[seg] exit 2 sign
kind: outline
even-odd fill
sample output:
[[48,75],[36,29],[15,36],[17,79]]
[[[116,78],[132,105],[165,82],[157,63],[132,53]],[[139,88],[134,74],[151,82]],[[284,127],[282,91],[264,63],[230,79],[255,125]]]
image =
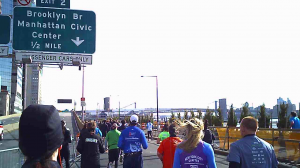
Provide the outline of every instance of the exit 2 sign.
[[70,0],[36,0],[36,6],[39,7],[45,7],[60,8],[70,8]]

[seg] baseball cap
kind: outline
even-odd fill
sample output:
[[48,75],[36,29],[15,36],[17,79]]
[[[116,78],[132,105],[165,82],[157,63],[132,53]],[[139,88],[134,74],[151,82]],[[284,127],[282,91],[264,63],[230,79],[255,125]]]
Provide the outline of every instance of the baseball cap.
[[43,156],[48,155],[52,153],[62,145],[64,138],[62,131],[61,124],[61,120],[59,114],[57,110],[54,106],[50,105],[29,105],[23,112],[20,118],[19,127],[19,147],[24,155],[32,159],[36,159]]
[[132,122],[136,121],[134,122],[138,122],[138,116],[137,115],[133,115],[130,117],[130,121]]

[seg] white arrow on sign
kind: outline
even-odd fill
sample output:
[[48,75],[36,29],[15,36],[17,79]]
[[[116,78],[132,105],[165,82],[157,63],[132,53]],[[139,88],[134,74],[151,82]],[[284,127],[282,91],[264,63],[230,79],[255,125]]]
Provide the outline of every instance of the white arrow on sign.
[[84,41],[85,40],[79,40],[79,37],[76,37],[76,40],[71,39],[77,46],[81,45]]

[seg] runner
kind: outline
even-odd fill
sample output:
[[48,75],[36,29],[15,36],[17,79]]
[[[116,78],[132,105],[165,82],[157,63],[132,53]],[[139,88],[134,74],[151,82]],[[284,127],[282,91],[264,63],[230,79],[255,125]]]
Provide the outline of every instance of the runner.
[[207,143],[212,145],[213,148],[213,142],[215,139],[214,135],[213,134],[208,128],[208,120],[205,120],[204,124],[204,128],[203,133],[204,131],[204,136],[202,140]]
[[175,125],[173,124],[169,127],[169,131],[170,137],[167,138],[162,141],[158,149],[157,150],[157,154],[160,159],[163,163],[163,168],[171,168],[173,167],[174,157],[175,152],[177,144],[178,144],[183,141],[180,138],[176,137]]
[[119,138],[118,147],[123,150],[124,150],[125,156],[123,166],[123,168],[143,168],[143,162],[141,144],[144,149],[147,149],[148,147],[147,141],[144,132],[136,126],[138,121],[138,116],[133,114],[130,118],[130,126],[124,130],[122,132]]
[[106,139],[108,143],[108,149],[109,149],[108,153],[109,159],[108,168],[112,168],[111,167],[114,161],[115,163],[115,168],[119,167],[118,166],[118,162],[120,150],[119,151],[118,144],[119,137],[121,133],[121,132],[116,129],[118,124],[114,123],[111,128],[111,131],[108,132],[106,138]]
[[292,113],[291,111],[291,117],[289,121],[290,121],[290,128],[293,129],[300,129],[300,121],[298,117],[297,118],[297,114],[294,110]]
[[[126,123],[125,120],[123,120],[121,121],[122,125],[119,127],[118,128],[118,129],[121,133],[125,128],[126,130],[127,125],[126,127]],[[120,162],[123,162],[123,158],[124,158],[123,154],[123,150],[120,150]]]
[[62,148],[60,154],[61,152],[61,158],[57,158],[60,159],[57,161],[63,161],[63,159],[65,159],[66,167],[66,168],[70,168],[70,164],[69,159],[70,161],[70,156],[69,143],[71,143],[71,134],[69,129],[67,128],[66,127],[66,122],[63,120],[61,120],[62,129],[64,137],[64,142],[63,140]]
[[203,133],[202,129],[203,127],[203,122],[196,118],[194,118],[190,120],[185,120],[183,124],[181,121],[177,121],[178,125],[180,126],[179,131],[182,135],[185,135],[185,140],[177,146],[175,153],[174,159],[173,168],[180,168],[203,167],[216,168],[216,166],[214,154],[213,150],[210,144],[207,143],[202,141]]
[[153,139],[152,134],[153,125],[150,120],[149,120],[146,127],[147,127],[148,133],[148,141],[150,141],[150,134],[151,136],[151,141]]
[[88,123],[87,125],[87,129],[88,133],[84,134],[79,140],[77,147],[77,151],[81,154],[81,168],[100,168],[100,153],[104,153],[103,143],[101,138],[99,136],[95,135],[95,125],[92,123]]
[[248,168],[278,168],[278,162],[276,158],[274,148],[267,142],[257,137],[256,134],[258,126],[258,121],[254,118],[249,116],[244,118],[241,122],[240,131],[243,138],[231,144],[229,154],[227,160],[229,163],[229,168],[241,168],[239,167]]
[[168,124],[165,124],[163,128],[163,132],[160,133],[158,138],[157,139],[157,144],[160,144],[160,142],[169,137],[170,137],[169,130],[168,132],[169,127],[168,129]]
[[[57,110],[54,106],[46,105],[29,105],[22,113],[19,123],[19,147],[21,151],[26,159],[25,163],[22,166],[22,168],[45,167],[57,168],[61,168],[56,159],[59,153],[60,148],[64,140],[64,136],[62,131],[61,120],[59,114]],[[6,159],[7,163],[10,161]]]

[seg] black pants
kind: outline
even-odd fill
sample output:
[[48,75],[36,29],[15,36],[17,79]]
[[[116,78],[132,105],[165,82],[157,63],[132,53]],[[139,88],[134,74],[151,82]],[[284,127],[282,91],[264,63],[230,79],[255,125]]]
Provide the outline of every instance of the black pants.
[[108,154],[109,158],[109,162],[113,163],[114,161],[115,163],[115,168],[119,167],[118,166],[118,162],[120,151],[118,148],[117,149],[113,149],[109,150]]
[[150,138],[150,134],[151,136],[151,140],[152,138],[152,131],[148,131],[148,141]]
[[124,159],[123,168],[143,168],[143,162],[142,153],[138,153],[138,154],[126,156],[126,153]]
[[64,160],[65,158],[66,168],[70,168],[70,160],[69,162],[70,158],[70,151],[68,150],[61,150],[60,153],[60,157],[62,158],[59,158],[59,156],[57,156],[57,160],[60,165],[60,159],[61,161],[62,162],[63,162],[63,158]]
[[61,151],[61,160],[62,162],[64,158],[65,159],[66,167],[66,168],[70,168],[70,161],[69,163],[70,157],[70,151],[68,150],[64,151]]

